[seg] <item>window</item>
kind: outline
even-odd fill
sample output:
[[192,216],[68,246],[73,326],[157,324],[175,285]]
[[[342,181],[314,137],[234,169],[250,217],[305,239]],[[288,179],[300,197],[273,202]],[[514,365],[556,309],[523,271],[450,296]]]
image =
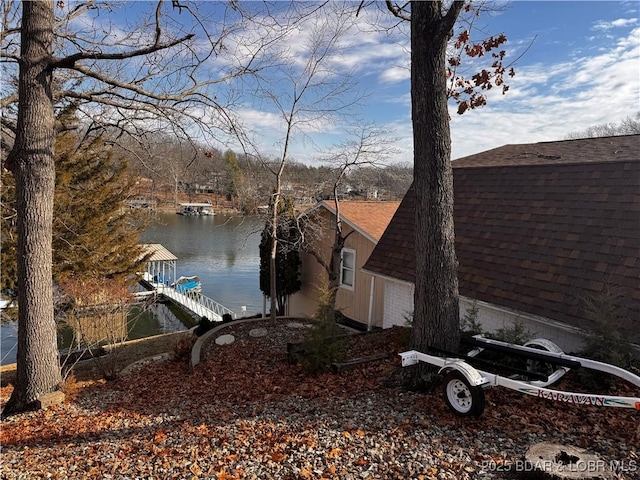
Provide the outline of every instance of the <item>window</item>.
[[340,283],[342,287],[347,288],[353,290],[354,286],[355,276],[355,250],[343,248],[342,252],[341,271]]

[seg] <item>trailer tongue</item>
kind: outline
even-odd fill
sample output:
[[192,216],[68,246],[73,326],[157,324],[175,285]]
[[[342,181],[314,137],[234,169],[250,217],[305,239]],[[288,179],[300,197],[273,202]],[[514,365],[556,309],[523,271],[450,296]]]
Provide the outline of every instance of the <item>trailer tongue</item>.
[[[570,404],[628,408],[640,410],[640,397],[626,397],[561,391],[547,388],[565,375],[570,369],[585,368],[614,375],[640,387],[640,377],[622,368],[609,364],[566,354],[554,343],[545,339],[535,339],[523,345],[517,345],[478,336],[463,339],[462,343],[476,348],[464,355],[435,349],[429,350],[437,355],[418,352],[414,350],[400,353],[403,367],[415,364],[421,361],[440,367],[439,373],[444,374],[443,393],[446,404],[457,414],[465,416],[469,415],[480,416],[484,410],[484,391],[495,386],[502,386],[529,395]],[[522,370],[509,365],[504,365],[477,358],[485,350],[497,352],[513,357],[523,358],[526,362],[527,370]],[[509,377],[483,370],[490,367],[497,371],[511,373],[515,376]]]

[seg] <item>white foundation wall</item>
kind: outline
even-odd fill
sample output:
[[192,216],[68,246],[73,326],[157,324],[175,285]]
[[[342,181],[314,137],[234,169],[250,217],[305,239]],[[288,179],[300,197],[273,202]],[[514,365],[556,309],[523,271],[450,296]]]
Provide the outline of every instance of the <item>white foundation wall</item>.
[[397,282],[386,279],[384,280],[384,312],[382,328],[389,328],[395,325],[400,326],[406,326],[408,318],[412,318],[413,313],[414,291],[414,287],[412,284]]
[[[568,353],[580,351],[583,345],[583,332],[579,329],[548,319],[529,314],[508,309],[484,302],[461,296],[459,301],[461,318],[475,304],[478,309],[477,320],[486,332],[494,332],[500,329],[508,329],[513,327],[516,322],[521,322],[531,333],[535,337],[545,338],[551,340]],[[406,325],[407,317],[411,317],[413,313],[414,288],[412,284],[394,281],[385,277],[384,282],[384,314],[382,328],[389,328],[395,325],[402,326]]]
[[523,324],[530,332],[533,338],[545,338],[555,343],[566,353],[578,353],[583,347],[583,341],[584,333],[580,329],[545,318],[512,310],[484,302],[460,296],[459,301],[461,319],[474,305],[478,308],[477,320],[482,326],[483,330],[490,332],[495,332],[501,329],[510,329],[518,322]]

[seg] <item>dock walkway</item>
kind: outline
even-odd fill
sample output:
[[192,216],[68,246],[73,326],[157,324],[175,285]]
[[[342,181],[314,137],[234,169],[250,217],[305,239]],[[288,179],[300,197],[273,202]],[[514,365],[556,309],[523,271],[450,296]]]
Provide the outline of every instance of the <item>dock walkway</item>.
[[153,276],[146,271],[143,275],[144,282],[158,294],[166,297],[177,303],[190,311],[198,317],[205,317],[214,322],[219,322],[223,320],[223,315],[228,314],[233,318],[237,317],[233,311],[210,298],[198,293],[190,291],[182,293],[170,286],[155,282]]

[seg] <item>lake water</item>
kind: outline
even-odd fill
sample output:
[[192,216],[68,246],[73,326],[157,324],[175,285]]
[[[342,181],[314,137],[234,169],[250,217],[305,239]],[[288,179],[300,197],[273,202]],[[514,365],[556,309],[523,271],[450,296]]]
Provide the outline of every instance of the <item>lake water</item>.
[[[186,216],[168,213],[159,215],[141,237],[141,243],[160,243],[177,257],[177,276],[198,276],[202,284],[202,293],[235,312],[237,317],[254,315],[262,312],[262,294],[259,289],[259,251],[260,235],[264,224],[262,218],[220,215],[210,216]],[[186,328],[162,306],[158,306],[152,315],[148,315],[136,321],[130,331],[130,338],[137,338]],[[15,362],[15,346],[17,339],[17,325],[13,322],[0,324],[0,357],[2,365]]]
[[142,243],[160,243],[177,257],[177,276],[198,276],[202,284],[202,293],[234,311],[239,316],[243,316],[242,306],[246,306],[246,315],[252,315],[262,311],[262,295],[259,289],[259,252],[260,234],[264,225],[263,220],[258,217],[248,217],[220,215],[210,216],[185,216],[173,214],[160,214],[157,221],[141,236]]

